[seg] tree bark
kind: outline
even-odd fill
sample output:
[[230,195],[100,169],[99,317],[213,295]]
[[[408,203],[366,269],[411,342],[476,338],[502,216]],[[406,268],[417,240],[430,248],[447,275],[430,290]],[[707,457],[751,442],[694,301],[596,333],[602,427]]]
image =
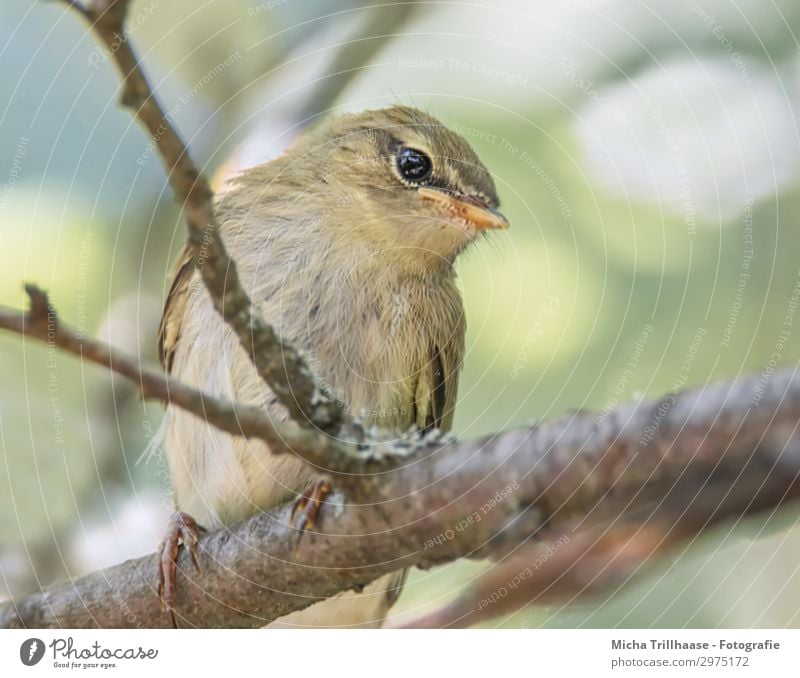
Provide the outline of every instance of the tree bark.
[[[255,517],[239,525],[207,535],[201,541],[200,572],[193,572],[188,554],[181,554],[176,615],[181,626],[216,627],[256,627],[339,592],[360,587],[384,574],[410,566],[427,567],[465,557],[499,557],[534,539],[579,538],[599,525],[640,520],[640,513],[686,502],[681,513],[664,512],[676,526],[676,539],[684,539],[720,521],[776,508],[798,498],[800,379],[795,370],[716,384],[653,401],[621,405],[602,417],[584,411],[535,427],[500,433],[469,442],[433,442],[420,448],[399,469],[363,476],[361,501],[351,504],[343,493],[331,494],[314,532],[300,534],[289,526],[289,505]],[[133,560],[0,606],[0,627],[169,627],[169,614],[160,614],[156,592],[156,556]],[[693,500],[706,492],[706,479],[713,482],[712,505]],[[680,483],[693,478],[694,496]],[[734,501],[724,500],[735,486]]]

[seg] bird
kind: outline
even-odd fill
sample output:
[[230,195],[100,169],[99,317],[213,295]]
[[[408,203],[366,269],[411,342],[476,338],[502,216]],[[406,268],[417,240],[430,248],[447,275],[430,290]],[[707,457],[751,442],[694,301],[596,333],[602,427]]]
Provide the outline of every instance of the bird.
[[[465,314],[454,265],[458,256],[488,231],[509,227],[501,211],[494,179],[465,138],[430,114],[411,106],[397,106],[331,116],[302,134],[280,157],[238,173],[215,199],[214,210],[221,237],[255,306],[278,335],[301,349],[319,381],[361,425],[398,436],[420,431],[451,430],[465,345]],[[174,562],[179,546],[196,544],[199,526],[216,530],[295,499],[318,480],[313,469],[291,455],[273,455],[264,442],[229,436],[190,414],[167,403],[164,440],[177,517],[162,543],[160,591],[174,603]],[[215,311],[196,266],[194,252],[186,245],[176,260],[159,330],[159,358],[166,372],[206,393],[266,408],[273,417],[287,419],[287,412],[259,376],[234,333]],[[383,576],[360,592],[346,592],[274,621],[272,627],[380,627],[403,585],[405,572]]]

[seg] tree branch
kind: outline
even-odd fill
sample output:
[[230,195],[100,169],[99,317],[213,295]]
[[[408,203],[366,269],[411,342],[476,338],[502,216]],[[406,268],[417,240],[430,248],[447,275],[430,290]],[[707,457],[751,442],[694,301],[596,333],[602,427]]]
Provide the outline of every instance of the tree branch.
[[[255,627],[337,593],[362,586],[384,574],[413,565],[424,567],[461,558],[510,553],[533,538],[551,540],[567,535],[578,548],[564,550],[568,562],[555,560],[561,569],[580,568],[581,559],[609,562],[609,555],[635,552],[628,562],[636,564],[644,553],[658,552],[654,545],[670,524],[647,522],[662,507],[674,526],[676,543],[722,520],[771,509],[800,498],[797,429],[800,418],[800,379],[795,370],[716,384],[654,401],[620,405],[602,419],[590,413],[578,413],[536,427],[497,434],[473,442],[430,442],[410,465],[365,481],[365,496],[372,496],[372,504],[346,504],[342,494],[332,494],[315,531],[301,536],[290,526],[288,505],[201,539],[201,573],[193,573],[188,554],[181,554],[176,614],[183,625],[214,627]],[[170,625],[169,615],[160,614],[154,589],[156,559],[150,555],[0,606],[0,627],[160,627]],[[637,523],[647,539],[625,548]],[[555,599],[573,598],[575,586],[565,586],[563,591],[552,590]],[[684,491],[688,482],[704,491],[694,499]],[[705,497],[706,482],[715,491]]]
[[724,459],[714,469],[703,463],[692,463],[679,478],[646,485],[623,509],[609,500],[579,521],[589,527],[564,526],[561,534],[536,545],[524,544],[492,567],[452,602],[429,614],[405,624],[406,628],[464,628],[535,605],[564,605],[591,597],[603,599],[608,598],[665,553],[699,536],[718,523],[776,508],[787,501],[800,498],[798,479],[800,449],[794,447],[792,461],[777,463],[781,454],[758,454],[734,464]]
[[318,473],[337,479],[338,486],[347,492],[350,499],[356,500],[365,496],[364,484],[368,483],[371,475],[384,473],[426,451],[426,446],[441,439],[438,434],[410,435],[403,440],[386,442],[378,438],[369,438],[356,443],[349,443],[293,423],[273,420],[265,410],[256,406],[237,404],[199,391],[156,368],[145,365],[138,359],[127,355],[98,340],[88,338],[73,328],[61,322],[46,293],[34,285],[27,284],[25,288],[31,303],[31,309],[26,313],[0,307],[0,328],[33,338],[100,365],[131,380],[145,399],[156,399],[170,403],[191,413],[203,421],[231,435],[259,439],[267,443],[274,454],[291,453],[315,467]]
[[228,254],[220,236],[213,209],[211,188],[192,160],[187,148],[155,96],[144,74],[124,27],[130,0],[96,0],[83,7],[73,0],[61,0],[86,19],[118,69],[122,79],[121,105],[129,109],[148,133],[163,162],[169,182],[185,213],[188,229],[188,244],[192,249],[197,267],[217,310],[236,334],[260,375],[288,411],[291,418],[302,425],[317,428],[325,432],[335,432],[346,419],[341,407],[322,393],[312,372],[300,352],[289,342],[280,338],[255,308],[241,284],[235,263]]
[[[254,309],[220,237],[213,213],[211,189],[192,161],[185,146],[153,95],[124,29],[128,0],[96,0],[86,8],[71,0],[61,0],[84,16],[119,68],[123,79],[122,104],[132,110],[158,150],[189,225],[189,245],[215,306],[235,332],[259,372],[296,422],[308,428],[286,427],[298,439],[290,445],[258,409],[209,398],[59,324],[44,294],[30,287],[32,307],[29,315],[0,311],[0,326],[48,341],[136,380],[144,397],[165,397],[231,433],[273,439],[276,449],[290,449],[334,476],[336,489],[314,532],[300,535],[291,525],[288,505],[207,536],[200,542],[202,572],[193,573],[187,553],[181,554],[176,615],[186,626],[258,626],[348,589],[359,589],[381,575],[414,565],[423,567],[464,557],[498,556],[501,562],[459,600],[416,625],[470,624],[539,600],[568,600],[588,592],[600,592],[633,574],[654,555],[724,520],[778,507],[798,498],[800,381],[795,372],[783,372],[671,395],[657,402],[624,404],[603,417],[582,412],[535,428],[496,434],[480,440],[460,443],[434,435],[405,442],[343,443],[314,430],[332,434],[352,424],[337,405],[322,397],[315,378],[298,351],[278,337]],[[0,606],[0,626],[57,627],[171,626],[170,614],[159,614],[155,556],[132,561]],[[569,537],[540,567],[532,539],[551,540]],[[513,580],[515,594],[494,608],[483,603]]]
[[39,340],[109,369],[134,383],[143,399],[155,399],[169,402],[192,413],[213,426],[233,435],[257,438],[267,442],[272,450],[279,453],[289,451],[314,458],[318,454],[317,447],[325,439],[313,432],[299,429],[295,424],[273,421],[264,409],[253,406],[236,405],[224,399],[203,393],[166,374],[160,369],[143,365],[141,361],[96,340],[88,338],[73,328],[61,322],[46,293],[33,285],[25,285],[31,304],[27,314],[0,307],[0,328]]

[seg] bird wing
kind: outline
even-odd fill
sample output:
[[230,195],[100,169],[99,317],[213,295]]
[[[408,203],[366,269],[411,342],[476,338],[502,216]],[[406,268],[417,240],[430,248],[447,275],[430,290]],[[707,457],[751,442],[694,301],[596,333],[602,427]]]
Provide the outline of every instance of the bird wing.
[[195,268],[193,264],[193,256],[189,248],[184,247],[174,265],[170,276],[173,281],[166,299],[158,332],[158,353],[160,362],[169,374],[172,370],[174,355],[181,333],[181,328],[185,310],[189,296],[190,282]]
[[429,351],[429,359],[418,379],[414,404],[416,416],[416,424],[421,430],[425,431],[441,427],[444,417],[446,388],[445,371],[440,350],[436,346],[432,346]]
[[429,352],[429,360],[420,373],[416,389],[414,406],[415,422],[418,428],[425,431],[437,428],[443,431],[449,430],[452,425],[460,364],[452,347],[448,346],[442,349],[434,345]]

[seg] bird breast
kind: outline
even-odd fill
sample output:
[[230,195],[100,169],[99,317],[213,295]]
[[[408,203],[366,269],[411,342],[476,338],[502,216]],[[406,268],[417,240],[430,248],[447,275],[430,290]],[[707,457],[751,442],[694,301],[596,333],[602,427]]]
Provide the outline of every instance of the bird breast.
[[451,278],[431,279],[403,275],[402,271],[393,270],[390,262],[336,256],[329,250],[323,267],[313,256],[295,256],[294,270],[287,270],[280,281],[268,281],[269,276],[261,276],[253,283],[265,318],[274,325],[280,336],[288,338],[305,351],[313,371],[321,379],[323,388],[340,401],[349,415],[361,418],[366,425],[389,430],[404,430],[415,423],[415,397],[421,375],[429,366],[434,346],[448,353],[448,368],[456,372],[460,365],[464,328],[463,309],[458,291]]

